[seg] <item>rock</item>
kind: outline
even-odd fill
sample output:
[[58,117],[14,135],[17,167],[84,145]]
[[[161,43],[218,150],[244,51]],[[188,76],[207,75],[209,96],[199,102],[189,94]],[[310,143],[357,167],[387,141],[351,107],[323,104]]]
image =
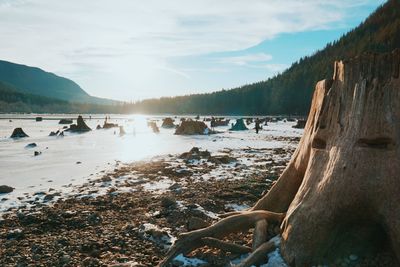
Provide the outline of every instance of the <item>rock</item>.
[[37,117],[35,118],[36,122],[39,122],[43,120],[43,118],[41,117]]
[[99,130],[103,128],[98,124],[96,128],[96,130]]
[[218,156],[214,156],[209,158],[209,161],[214,163],[217,164],[229,164],[233,162],[236,162],[236,159],[227,155],[220,155]]
[[180,184],[176,183],[175,183],[168,188],[170,189],[168,190],[179,191],[183,188],[182,187]]
[[22,230],[17,228],[18,229],[11,230],[10,229],[8,233],[7,234],[7,239],[22,239],[24,236],[24,234]]
[[237,131],[248,130],[248,129],[245,124],[243,120],[244,119],[237,119],[235,124],[232,126],[230,130],[233,131]]
[[192,217],[188,220],[187,225],[187,230],[190,231],[201,229],[209,226],[209,224],[207,222],[200,218],[196,217]]
[[77,124],[71,124],[70,127],[66,130],[68,131],[80,133],[84,132],[91,131],[91,128],[87,126],[83,119],[81,115],[79,115],[77,119]]
[[27,148],[33,148],[37,146],[37,144],[35,143],[32,143],[28,144],[24,147]]
[[50,201],[54,199],[54,197],[59,196],[62,194],[60,193],[56,193],[52,194],[46,194],[44,198],[43,199],[44,202],[46,202]]
[[67,264],[71,262],[71,257],[69,255],[65,254],[61,256],[59,262],[60,260],[60,262],[62,265]]
[[201,151],[198,147],[193,147],[189,152],[185,152],[180,155],[181,160],[182,159],[184,159],[187,161],[194,160],[207,159],[211,156],[210,152],[206,150],[205,151]]
[[168,117],[169,118],[166,118],[164,119],[161,127],[166,128],[175,128],[174,120],[173,119]]
[[97,213],[94,213],[90,214],[87,218],[87,220],[90,225],[97,225],[101,223],[102,221],[102,220],[101,216]]
[[77,161],[76,164],[82,164],[82,162],[81,161]]
[[34,156],[38,156],[43,153],[39,151],[34,151]]
[[356,261],[358,258],[358,256],[353,254],[349,256],[349,259],[352,261]]
[[49,135],[50,136],[57,136],[57,133],[52,131],[51,131]]
[[61,119],[59,122],[59,124],[73,124],[73,120],[71,119]]
[[176,206],[176,200],[174,198],[167,196],[162,198],[161,199],[161,203],[162,207],[167,208],[174,206]]
[[181,123],[178,127],[175,132],[176,135],[204,135],[208,134],[212,132],[203,121],[186,120],[181,122]]
[[11,134],[11,138],[19,138],[30,137],[21,129],[23,128],[15,128],[13,131],[12,136]]
[[0,188],[0,194],[3,194],[12,192],[14,189],[15,188],[5,185],[1,185]]

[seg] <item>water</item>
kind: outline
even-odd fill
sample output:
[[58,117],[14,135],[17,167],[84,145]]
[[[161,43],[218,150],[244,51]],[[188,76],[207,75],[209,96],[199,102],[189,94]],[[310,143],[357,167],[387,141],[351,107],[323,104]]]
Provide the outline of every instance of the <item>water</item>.
[[[0,185],[7,185],[15,188],[14,192],[6,196],[12,200],[26,192],[46,191],[50,188],[59,189],[68,184],[80,184],[97,175],[101,172],[115,167],[116,162],[126,163],[150,159],[156,156],[180,153],[190,150],[194,145],[213,152],[225,148],[260,147],[267,148],[279,147],[283,145],[280,141],[266,141],[268,136],[301,136],[302,130],[290,128],[295,123],[271,123],[257,136],[253,130],[238,132],[228,132],[229,127],[221,127],[215,128],[223,133],[209,136],[182,136],[174,135],[174,129],[161,129],[162,117],[133,115],[119,115],[111,118],[111,122],[123,125],[126,133],[124,136],[120,136],[118,128],[95,130],[98,124],[102,125],[105,116],[93,116],[90,120],[88,115],[84,116],[88,125],[93,131],[81,134],[75,134],[66,132],[64,137],[49,137],[49,132],[59,130],[64,126],[57,123],[59,118],[76,118],[78,115],[65,115],[61,114],[49,115],[41,115],[44,120],[40,122],[35,121],[35,115],[9,115],[5,114],[0,116]],[[8,138],[16,127],[21,127],[29,136],[28,138],[14,139]],[[147,120],[156,120],[161,132],[156,135],[147,125]],[[37,143],[37,148],[24,148],[28,143]],[[43,152],[38,156],[34,156],[34,151]],[[0,206],[5,204],[1,201]],[[179,123],[177,118],[175,123]]]

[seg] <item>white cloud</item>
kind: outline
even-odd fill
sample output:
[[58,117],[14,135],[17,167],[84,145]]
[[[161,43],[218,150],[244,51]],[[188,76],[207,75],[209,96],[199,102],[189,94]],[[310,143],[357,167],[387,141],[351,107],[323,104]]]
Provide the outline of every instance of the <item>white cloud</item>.
[[272,60],[272,56],[268,54],[262,53],[255,53],[253,54],[247,54],[239,56],[226,57],[219,59],[219,62],[227,64],[230,64],[242,66],[248,65],[252,63],[260,63]]
[[[253,46],[280,33],[295,32],[332,27],[332,23],[343,20],[349,7],[373,2],[373,0],[340,0],[332,4],[327,1],[315,0],[302,1],[294,0],[254,0],[250,1],[236,0],[167,0],[89,0],[85,1],[77,0],[60,1],[48,0],[0,0],[0,36],[2,36],[0,54],[1,59],[37,66],[74,79],[91,94],[107,97],[126,98],[139,98],[172,92],[175,87],[184,86],[179,79],[189,79],[188,75],[169,65],[169,58],[199,55],[216,52],[240,50]],[[233,64],[246,64],[259,60],[268,61],[268,54],[260,54],[231,58]]]

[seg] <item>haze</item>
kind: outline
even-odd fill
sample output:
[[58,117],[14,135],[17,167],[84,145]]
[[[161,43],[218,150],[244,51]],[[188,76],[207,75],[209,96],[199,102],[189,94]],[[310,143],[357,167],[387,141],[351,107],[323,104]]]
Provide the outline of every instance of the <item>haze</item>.
[[378,0],[338,1],[267,1],[263,0],[245,1],[224,0],[216,1],[207,0],[199,1],[138,1],[124,0],[114,1],[98,0],[94,1],[0,0],[0,28],[1,42],[0,59],[38,67],[72,79],[91,95],[128,101],[153,97],[178,95],[213,91],[237,86],[266,79],[284,70],[294,61],[321,48],[328,42],[336,39],[363,20],[367,15],[385,1]]

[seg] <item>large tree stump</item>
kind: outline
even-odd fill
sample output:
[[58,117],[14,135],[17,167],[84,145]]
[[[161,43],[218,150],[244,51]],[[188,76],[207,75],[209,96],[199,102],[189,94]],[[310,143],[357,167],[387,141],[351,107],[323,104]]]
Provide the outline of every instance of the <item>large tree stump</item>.
[[292,266],[307,266],[328,261],[337,257],[352,253],[367,253],[384,246],[393,250],[400,260],[400,149],[400,83],[399,76],[400,51],[382,55],[368,54],[346,61],[335,62],[334,79],[320,81],[316,87],[304,135],[290,163],[276,184],[264,198],[260,200],[254,208],[287,213],[282,226],[282,251],[285,259]]
[[[374,253],[381,248],[394,252],[400,262],[400,134],[400,81],[399,77],[400,49],[388,54],[366,54],[350,60],[335,62],[335,69],[333,79],[320,81],[316,86],[310,111],[302,139],[289,164],[276,183],[271,189],[247,214],[252,221],[245,226],[260,227],[259,219],[250,214],[262,210],[286,215],[281,226],[282,234],[281,251],[289,266],[308,266],[331,262],[336,258],[355,254],[362,255]],[[229,232],[230,224],[223,224],[224,233]],[[268,223],[272,217],[264,217]],[[260,238],[255,238],[258,246]]]

